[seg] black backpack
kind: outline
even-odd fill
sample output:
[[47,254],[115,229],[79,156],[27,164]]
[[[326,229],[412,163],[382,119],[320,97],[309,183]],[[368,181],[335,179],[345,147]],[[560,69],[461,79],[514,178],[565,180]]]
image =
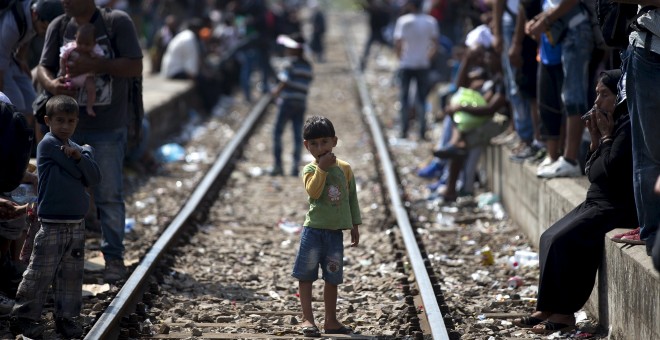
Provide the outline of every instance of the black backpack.
[[16,111],[15,106],[0,101],[0,192],[10,192],[20,185],[28,164],[31,154],[33,138],[33,132],[22,113]]
[[610,0],[596,0],[596,8],[598,20],[600,25],[603,38],[606,45],[613,48],[624,49],[629,45],[628,36],[632,30],[643,31],[648,31],[644,28],[636,24],[637,19],[642,15],[655,8],[652,6],[647,6],[638,11],[638,5],[621,3]]
[[4,12],[11,11],[17,24],[18,29],[20,34],[19,41],[23,39],[26,34],[27,30],[27,19],[23,10],[23,4],[25,0],[0,0],[0,17],[6,13]]

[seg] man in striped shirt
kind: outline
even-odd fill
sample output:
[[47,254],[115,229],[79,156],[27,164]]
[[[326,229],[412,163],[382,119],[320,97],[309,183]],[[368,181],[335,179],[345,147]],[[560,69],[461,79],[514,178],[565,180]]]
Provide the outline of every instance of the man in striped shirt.
[[294,148],[290,176],[298,176],[298,167],[300,162],[303,143],[302,130],[308,92],[313,78],[312,66],[304,56],[304,39],[298,33],[287,36],[279,36],[277,42],[286,48],[286,55],[291,59],[279,76],[281,82],[272,95],[278,98],[278,113],[274,129],[273,141],[274,163],[271,175],[276,176],[283,175],[282,158],[282,135],[286,122],[291,121],[293,128]]

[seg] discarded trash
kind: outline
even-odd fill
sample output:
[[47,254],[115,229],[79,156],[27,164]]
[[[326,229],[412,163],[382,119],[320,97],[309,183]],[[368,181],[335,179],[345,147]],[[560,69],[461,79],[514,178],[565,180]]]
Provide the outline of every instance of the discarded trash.
[[537,253],[535,252],[523,250],[519,250],[515,252],[514,256],[515,262],[517,262],[519,266],[523,266],[527,267],[532,266],[537,266],[539,262],[539,257]]
[[157,222],[157,218],[156,215],[148,215],[141,220],[142,224],[147,225],[151,225],[156,223]]
[[125,228],[124,232],[127,233],[129,233],[133,231],[135,224],[136,220],[132,218],[126,218],[125,221]]
[[284,231],[288,233],[295,234],[299,233],[303,229],[302,224],[290,221],[286,219],[280,219],[278,223],[278,227]]
[[489,266],[494,264],[494,256],[489,246],[485,246],[480,250],[481,258],[481,263],[486,266]]
[[508,287],[511,289],[515,289],[521,286],[522,286],[523,282],[522,278],[518,276],[514,276],[510,278],[509,278],[507,282]]
[[253,167],[248,170],[250,176],[254,177],[258,177],[263,175],[264,174],[264,170],[260,167]]
[[167,163],[175,162],[184,160],[185,156],[185,149],[181,145],[174,143],[170,143],[163,145],[156,150],[155,156],[160,162]]
[[492,206],[493,217],[498,220],[504,220],[506,217],[506,213],[501,203],[497,202],[494,202]]
[[455,219],[454,217],[448,214],[438,213],[436,217],[436,221],[442,226],[450,226],[454,225]]
[[492,205],[495,203],[499,202],[500,200],[498,195],[490,192],[486,192],[488,193],[483,193],[477,196],[478,207],[481,208]]

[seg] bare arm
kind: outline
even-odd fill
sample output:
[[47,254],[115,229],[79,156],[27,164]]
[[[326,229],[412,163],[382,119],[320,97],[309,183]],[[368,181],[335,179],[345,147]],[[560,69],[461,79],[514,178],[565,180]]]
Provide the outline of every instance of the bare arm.
[[540,36],[540,34],[548,30],[554,21],[558,20],[576,6],[578,5],[580,0],[562,0],[558,6],[547,10],[540,13],[530,20],[526,28],[526,33],[531,36],[536,38]]
[[518,11],[516,20],[516,24],[513,35],[512,40],[511,46],[509,47],[509,51],[507,51],[511,65],[515,67],[522,67],[523,63],[522,56],[522,43],[525,36],[525,26],[527,19],[526,14],[524,9],[520,4]]
[[493,48],[498,55],[502,53],[503,40],[502,33],[502,18],[504,11],[504,7],[506,4],[506,0],[494,0],[493,9],[493,22],[492,27],[493,39]]
[[123,58],[111,59],[93,58],[88,55],[81,55],[78,59],[72,62],[69,62],[69,70],[73,76],[86,73],[105,74],[116,77],[136,77],[142,75],[142,68],[143,64],[141,59],[135,59]]
[[37,78],[38,82],[42,85],[45,90],[54,95],[66,95],[70,96],[75,97],[78,91],[68,89],[65,82],[63,77],[56,77],[49,69],[41,64],[37,66]]
[[402,43],[401,39],[397,39],[394,44],[395,52],[398,59],[402,58],[401,57],[402,51]]

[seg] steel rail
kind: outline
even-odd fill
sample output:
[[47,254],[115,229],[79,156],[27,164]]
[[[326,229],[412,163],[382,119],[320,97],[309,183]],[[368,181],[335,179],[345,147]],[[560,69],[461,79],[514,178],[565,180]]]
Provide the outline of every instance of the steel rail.
[[448,333],[424,261],[418,246],[413,229],[410,223],[410,218],[401,199],[401,191],[389,152],[386,140],[382,131],[380,122],[375,113],[367,84],[362,73],[359,69],[358,57],[353,46],[355,46],[352,36],[348,29],[351,25],[346,19],[343,26],[346,41],[345,48],[357,86],[362,106],[362,113],[366,119],[380,160],[381,169],[385,177],[387,189],[390,197],[393,211],[403,238],[424,306],[425,311],[431,330],[433,339],[440,340],[450,339]]
[[272,98],[270,94],[265,94],[252,109],[235,135],[221,153],[218,158],[189,198],[186,203],[162,234],[127,280],[119,292],[85,337],[85,339],[106,339],[118,334],[118,328],[120,320],[132,307],[132,303],[143,290],[139,289],[146,283],[150,272],[156,267],[161,256],[173,244],[183,227],[192,219],[200,204],[204,200],[220,177],[221,173],[232,164],[232,160],[237,151],[242,147],[257,123],[263,116]]

